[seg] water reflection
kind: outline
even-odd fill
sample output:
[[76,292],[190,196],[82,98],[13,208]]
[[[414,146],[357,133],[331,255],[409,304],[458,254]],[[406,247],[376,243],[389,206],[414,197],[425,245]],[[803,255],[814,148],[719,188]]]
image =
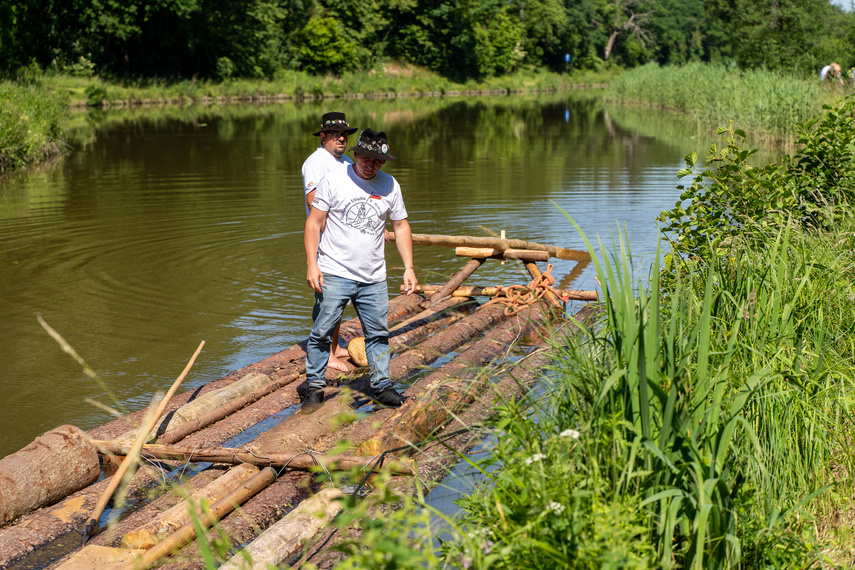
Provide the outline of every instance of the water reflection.
[[[498,235],[585,249],[560,208],[573,217],[590,237],[602,236],[608,245],[619,224],[628,230],[636,254],[653,252],[656,238],[655,216],[677,200],[676,174],[685,153],[703,148],[692,130],[647,111],[643,123],[618,109],[606,110],[594,93],[575,96],[503,97],[468,99],[362,100],[315,104],[119,112],[71,117],[74,152],[53,168],[11,175],[0,182],[0,343],[0,457],[18,449],[46,430],[66,422],[88,429],[110,418],[84,401],[87,397],[130,410],[147,404],[156,390],[167,390],[201,340],[207,344],[183,387],[192,388],[304,339],[310,325],[311,296],[304,282],[300,165],[317,144],[314,133],[321,114],[332,107],[346,112],[352,125],[388,131],[392,152],[400,158],[385,167],[402,185],[414,233]],[[422,283],[439,284],[464,264],[447,248],[416,248],[417,273]],[[117,403],[50,339],[36,321],[39,314],[63,335],[118,397]],[[528,275],[518,266],[489,261],[469,281],[480,286],[528,282]],[[596,289],[592,269],[555,259],[553,272],[562,288]],[[398,291],[401,269],[394,247],[389,247],[390,289]]]

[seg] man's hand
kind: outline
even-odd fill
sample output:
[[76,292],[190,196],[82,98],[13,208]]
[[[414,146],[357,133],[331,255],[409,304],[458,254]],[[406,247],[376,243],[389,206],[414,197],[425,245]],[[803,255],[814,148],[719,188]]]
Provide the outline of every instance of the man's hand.
[[403,276],[404,286],[404,293],[408,296],[415,292],[418,284],[418,281],[415,275],[414,269],[411,266],[405,269]]
[[306,281],[310,288],[317,292],[322,292],[324,284],[323,274],[316,265],[308,269],[307,274]]

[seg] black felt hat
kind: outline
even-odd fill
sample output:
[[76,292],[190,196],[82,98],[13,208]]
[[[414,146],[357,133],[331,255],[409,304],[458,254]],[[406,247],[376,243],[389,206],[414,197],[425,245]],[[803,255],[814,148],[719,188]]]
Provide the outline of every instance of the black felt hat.
[[359,129],[354,127],[350,127],[346,119],[345,113],[337,112],[327,112],[322,117],[322,128],[317,132],[313,133],[314,136],[318,136],[323,132],[339,132],[343,131],[349,135],[354,133]]
[[397,158],[387,153],[389,152],[387,136],[385,132],[376,132],[370,128],[366,128],[361,132],[356,145],[349,148],[348,150],[361,154],[367,157],[385,161],[388,160],[394,160]]

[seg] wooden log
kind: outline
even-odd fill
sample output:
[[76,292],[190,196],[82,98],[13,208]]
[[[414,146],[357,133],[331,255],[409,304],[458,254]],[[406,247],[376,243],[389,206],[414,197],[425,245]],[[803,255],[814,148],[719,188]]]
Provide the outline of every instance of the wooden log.
[[208,412],[197,418],[167,432],[157,439],[158,444],[172,444],[180,441],[190,434],[210,425],[257,401],[280,388],[293,382],[303,375],[299,372],[294,371],[280,378],[263,385],[251,392],[235,399]]
[[201,516],[202,512],[201,506],[203,501],[209,505],[217,502],[233,491],[241,484],[255,476],[260,471],[258,467],[250,464],[244,463],[231,468],[228,472],[191,494],[190,501],[186,500],[182,501],[158,515],[148,522],[125,534],[122,538],[120,544],[122,548],[147,550],[183,526],[191,523],[190,509],[192,505],[197,516]]
[[138,550],[110,547],[101,545],[89,544],[71,555],[61,563],[53,568],[53,570],[110,570],[122,568],[138,556],[143,554],[144,550]]
[[100,517],[113,494],[124,476],[139,460],[139,454],[149,432],[158,421],[169,401],[183,380],[189,372],[195,361],[205,344],[203,340],[182,372],[167,392],[148,421],[143,425],[125,457],[96,504],[85,525],[83,535],[83,544],[98,529]]
[[[492,297],[498,294],[502,294],[503,288],[496,286],[487,286],[483,287],[471,286],[461,286],[450,293],[455,297],[470,297],[485,296]],[[600,299],[597,291],[576,290],[562,289],[555,289],[556,293],[561,297],[570,300],[597,301]],[[442,286],[439,285],[417,285],[416,293],[427,295],[431,295],[437,292]]]
[[220,567],[221,570],[265,569],[271,567],[277,567],[300,550],[307,541],[330,522],[341,510],[341,498],[345,495],[337,488],[326,488],[304,501],[291,512],[265,531],[248,545]]
[[[143,446],[142,453],[157,459],[234,464],[247,463],[258,466],[286,467],[293,470],[308,471],[320,465],[329,470],[345,470],[367,466],[365,456],[333,455],[324,455],[298,450],[279,451],[263,450],[250,451],[239,448],[212,448],[188,449],[177,446],[151,444]],[[384,463],[393,473],[412,474],[414,470],[414,463],[394,458],[388,458]],[[123,446],[113,441],[99,440],[93,443],[115,455],[122,455],[129,451]]]
[[[231,401],[261,388],[268,387],[272,382],[271,378],[265,374],[255,373],[250,373],[239,380],[227,386],[207,393],[202,396],[183,405],[157,422],[154,426],[146,430],[145,439],[146,443],[155,438],[156,434],[165,432],[167,427],[175,429],[200,418],[209,412],[227,404]],[[127,445],[141,434],[141,428],[128,431],[115,439]]]
[[101,473],[97,450],[83,431],[73,425],[64,425],[42,434],[32,443],[0,460],[0,523],[5,524],[34,509],[55,503],[66,496],[95,482]]
[[527,261],[539,261],[548,262],[550,256],[547,251],[511,249],[501,250],[490,248],[456,247],[455,250],[455,255],[460,257],[481,258],[490,258],[507,260],[516,259]]
[[[331,433],[340,426],[351,422],[356,419],[356,414],[351,406],[353,399],[350,390],[338,390],[344,393],[335,398],[325,400],[322,406],[311,414],[296,415],[271,428],[247,445],[248,450],[263,455],[267,452],[303,449],[311,449],[317,440]],[[334,391],[327,388],[327,392]]]
[[[405,320],[390,329],[389,347],[390,351],[401,346],[400,339],[393,343],[393,332],[415,326],[425,326],[450,310],[456,309],[471,308],[474,300],[468,299],[463,301],[453,298],[449,298],[436,304],[432,307]],[[351,340],[348,344],[348,352],[353,362],[359,366],[368,366],[367,356],[365,350],[365,336],[359,336]],[[410,344],[423,335],[411,334],[408,340]]]
[[543,310],[535,304],[519,313],[475,343],[453,360],[417,382],[404,393],[411,397],[399,408],[389,415],[374,436],[360,445],[357,454],[373,456],[387,450],[418,443],[444,424],[463,407],[471,402],[487,381],[488,375],[477,369],[504,354],[510,344],[533,329],[537,323],[543,322]]
[[448,280],[439,291],[420,304],[423,308],[427,308],[437,303],[445,298],[476,270],[484,263],[484,259],[472,259],[466,263],[462,269]]
[[[510,248],[547,251],[551,257],[579,262],[591,260],[590,255],[587,251],[574,250],[522,240],[485,237],[437,235],[423,234],[412,234],[413,244],[422,245],[452,247],[483,247],[496,249],[502,251]],[[394,242],[394,236],[389,240]]]
[[[270,467],[266,467],[249,480],[210,507],[210,515],[204,514],[199,518],[199,522],[204,529],[209,527],[276,480],[276,471]],[[132,562],[123,567],[123,570],[138,570],[151,568],[161,559],[176,551],[194,539],[196,535],[196,528],[192,523],[183,526],[164,540],[146,551]]]

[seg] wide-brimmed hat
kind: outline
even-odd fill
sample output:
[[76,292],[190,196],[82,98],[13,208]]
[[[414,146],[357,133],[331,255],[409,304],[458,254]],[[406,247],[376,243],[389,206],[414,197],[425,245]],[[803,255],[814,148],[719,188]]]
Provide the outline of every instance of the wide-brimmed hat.
[[318,136],[323,132],[339,132],[343,131],[349,135],[354,133],[359,129],[355,127],[350,127],[346,119],[345,113],[337,112],[327,112],[322,117],[322,128],[317,132],[313,133],[314,136]]
[[387,153],[389,152],[387,136],[385,132],[376,132],[369,128],[365,128],[360,134],[357,144],[347,149],[367,157],[385,161],[388,160],[394,160],[397,158]]

